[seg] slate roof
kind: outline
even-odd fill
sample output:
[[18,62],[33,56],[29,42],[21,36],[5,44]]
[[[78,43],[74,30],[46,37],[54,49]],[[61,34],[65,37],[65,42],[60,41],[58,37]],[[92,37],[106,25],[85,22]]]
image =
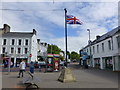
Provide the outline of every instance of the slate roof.
[[32,37],[33,36],[33,32],[10,32],[3,34],[2,37]]
[[120,26],[116,28],[105,34],[101,36],[100,37],[99,39],[95,39],[92,43],[93,44],[97,43],[111,37],[112,36],[114,36],[119,30],[120,32]]
[[[99,39],[95,39],[95,40],[91,42],[91,45],[93,45],[100,42],[113,36],[118,32],[120,32],[120,26],[116,28],[105,34],[102,35],[102,37],[101,35]],[[90,45],[88,45],[83,48],[83,49],[89,46]]]

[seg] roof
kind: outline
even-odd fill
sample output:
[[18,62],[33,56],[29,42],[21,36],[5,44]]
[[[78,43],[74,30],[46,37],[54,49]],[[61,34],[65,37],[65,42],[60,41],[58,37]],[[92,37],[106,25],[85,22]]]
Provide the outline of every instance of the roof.
[[[100,42],[113,36],[118,32],[120,32],[120,26],[118,26],[118,27],[105,34],[102,35],[102,37],[101,35],[99,39],[95,39],[95,40],[91,42],[91,45],[93,45]],[[83,48],[83,49],[89,46],[90,45],[88,45]]]
[[33,33],[31,32],[9,32],[4,34],[3,33],[2,37],[32,37],[33,35]]
[[103,35],[98,39],[96,39],[91,43],[94,44],[104,40],[113,36],[119,31],[120,31],[120,26],[107,33]]

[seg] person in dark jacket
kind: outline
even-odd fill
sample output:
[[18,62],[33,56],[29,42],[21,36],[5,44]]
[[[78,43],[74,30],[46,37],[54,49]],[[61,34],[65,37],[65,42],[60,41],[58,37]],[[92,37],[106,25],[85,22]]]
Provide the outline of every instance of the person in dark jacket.
[[30,71],[33,75],[34,73],[34,64],[31,60],[30,67]]

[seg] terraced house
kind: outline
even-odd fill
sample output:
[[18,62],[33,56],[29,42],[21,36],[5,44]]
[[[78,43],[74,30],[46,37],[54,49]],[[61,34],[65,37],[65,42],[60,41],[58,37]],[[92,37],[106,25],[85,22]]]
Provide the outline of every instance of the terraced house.
[[88,63],[90,66],[102,69],[110,69],[114,71],[120,71],[120,27],[118,27],[109,32],[101,36],[96,36],[96,39],[93,41],[88,45],[81,49],[81,51],[84,50],[82,51],[87,52],[87,54],[91,56],[91,57],[87,59]]

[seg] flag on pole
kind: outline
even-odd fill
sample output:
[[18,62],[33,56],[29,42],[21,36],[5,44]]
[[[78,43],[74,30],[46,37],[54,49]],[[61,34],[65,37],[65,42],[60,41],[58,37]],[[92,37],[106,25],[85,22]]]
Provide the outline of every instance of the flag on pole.
[[67,24],[78,24],[82,25],[83,23],[78,19],[74,16],[70,15],[66,15],[66,20]]

